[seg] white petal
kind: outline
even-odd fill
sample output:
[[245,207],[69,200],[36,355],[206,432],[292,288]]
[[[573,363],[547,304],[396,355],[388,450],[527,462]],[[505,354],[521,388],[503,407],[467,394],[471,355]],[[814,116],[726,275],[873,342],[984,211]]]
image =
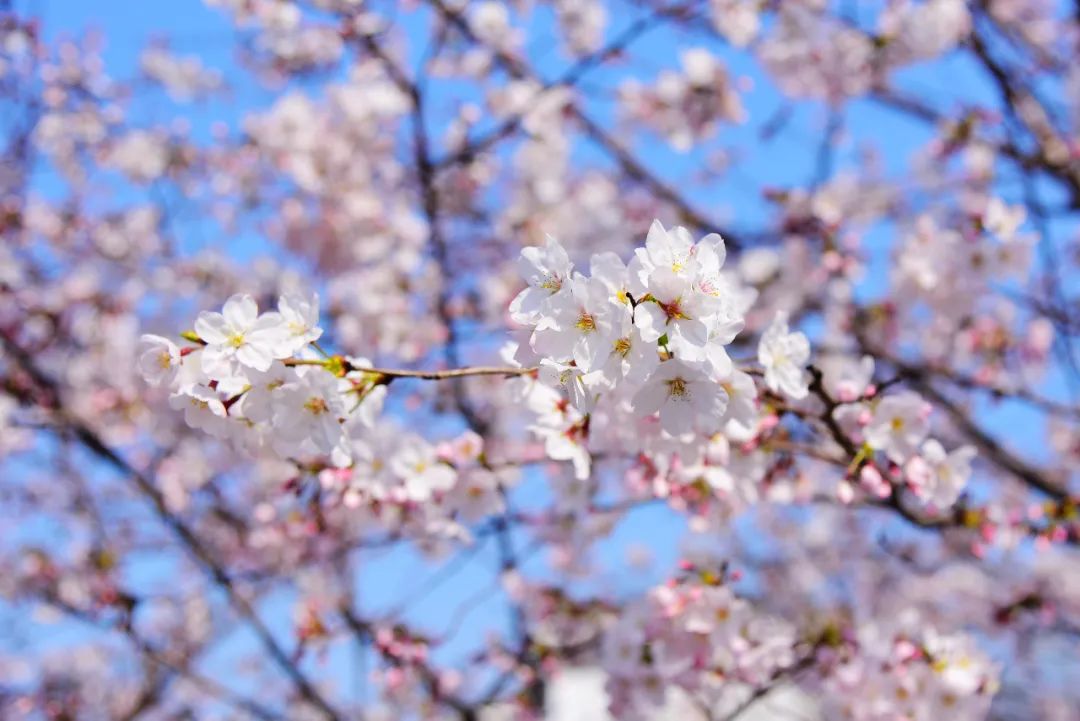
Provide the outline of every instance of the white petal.
[[235,330],[242,331],[250,327],[255,321],[258,315],[258,308],[256,303],[250,295],[244,294],[236,294],[229,298],[223,309],[224,320]]
[[666,315],[657,304],[650,302],[638,304],[634,312],[634,323],[640,332],[642,339],[646,342],[656,342],[666,331]]
[[662,428],[672,435],[681,435],[693,431],[694,418],[692,408],[689,404],[681,403],[665,403],[660,409],[660,419]]
[[209,344],[222,344],[227,342],[229,334],[227,325],[224,317],[221,313],[204,311],[199,314],[194,325],[194,329],[199,338]]
[[236,358],[241,364],[260,371],[268,371],[273,363],[274,358],[270,351],[263,344],[246,343],[236,350]]
[[654,220],[649,229],[645,244],[649,256],[653,263],[659,266],[669,267],[674,261],[671,251],[671,242],[666,231],[659,220]]
[[668,397],[668,389],[664,383],[651,378],[634,396],[632,403],[635,413],[641,416],[651,415],[661,409]]

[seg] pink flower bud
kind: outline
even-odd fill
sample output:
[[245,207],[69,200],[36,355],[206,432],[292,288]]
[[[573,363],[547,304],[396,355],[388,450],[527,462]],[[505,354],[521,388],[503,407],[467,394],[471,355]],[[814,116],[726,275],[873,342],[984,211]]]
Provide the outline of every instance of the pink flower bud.
[[889,483],[882,475],[875,465],[871,464],[866,464],[861,469],[859,475],[859,480],[861,487],[869,493],[880,498],[885,498],[889,496],[891,492],[891,487]]

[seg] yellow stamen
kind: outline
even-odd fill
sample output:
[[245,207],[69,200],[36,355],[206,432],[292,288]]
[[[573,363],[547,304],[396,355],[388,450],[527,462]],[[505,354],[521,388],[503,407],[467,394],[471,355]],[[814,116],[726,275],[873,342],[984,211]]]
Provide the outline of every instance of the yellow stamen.
[[578,329],[584,332],[591,332],[596,330],[596,325],[594,317],[586,312],[582,312],[579,317],[575,325]]
[[681,307],[681,297],[673,300],[669,303],[657,302],[667,317],[667,321],[676,320],[689,319],[689,316],[685,313]]
[[324,399],[320,397],[310,397],[304,405],[304,408],[314,415],[320,415],[329,411],[328,405]]
[[562,280],[555,276],[547,275],[539,286],[553,293],[558,292],[562,286]]
[[677,377],[666,381],[669,389],[669,397],[681,400],[688,398],[689,394],[686,381],[683,379]]

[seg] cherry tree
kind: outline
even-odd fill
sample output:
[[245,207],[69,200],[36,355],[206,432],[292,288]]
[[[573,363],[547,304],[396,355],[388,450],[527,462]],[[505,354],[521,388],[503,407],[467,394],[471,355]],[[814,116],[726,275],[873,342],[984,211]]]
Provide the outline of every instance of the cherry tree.
[[210,12],[225,31],[228,53],[170,38],[166,10],[135,67],[111,67],[107,34],[56,35],[32,4],[0,0],[0,715],[14,719],[545,719],[549,686],[575,665],[601,668],[613,719],[654,719],[676,693],[705,719],[735,721],[776,690],[796,688],[817,699],[823,718],[868,721],[1075,719],[1080,705],[1080,347],[1080,5],[1050,0],[685,0],[204,0],[174,12]]

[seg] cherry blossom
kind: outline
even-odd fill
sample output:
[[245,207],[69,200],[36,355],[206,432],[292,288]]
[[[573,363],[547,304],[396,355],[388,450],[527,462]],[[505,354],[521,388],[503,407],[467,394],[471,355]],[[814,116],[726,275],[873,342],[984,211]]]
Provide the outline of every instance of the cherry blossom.
[[268,371],[275,358],[287,357],[289,353],[283,341],[282,317],[276,313],[259,314],[255,301],[248,295],[235,295],[225,303],[222,313],[203,311],[195,321],[195,333],[207,344],[201,356],[203,369],[208,375],[234,376],[241,372],[241,365],[260,371]]
[[[550,305],[552,298],[564,292],[564,287],[568,283],[572,269],[572,265],[565,251],[555,238],[548,236],[544,249],[530,247],[523,250],[519,264],[529,286],[520,292],[511,304],[510,311],[518,322],[529,322]],[[569,292],[568,286],[565,292]]]
[[663,363],[652,373],[634,397],[633,406],[636,413],[647,415],[658,412],[662,428],[674,435],[680,435],[698,428],[705,430],[718,430],[728,402],[726,391],[701,371],[679,360],[674,359]]
[[346,411],[344,398],[340,391],[339,381],[328,374],[309,371],[282,385],[273,394],[274,399],[271,421],[282,452],[289,454],[297,452],[303,453],[307,441],[317,452],[328,454],[342,441],[344,434],[341,423]]
[[950,452],[946,452],[940,442],[934,439],[928,439],[922,442],[919,454],[908,461],[905,468],[906,476],[920,498],[924,498],[938,508],[946,508],[954,504],[964,489],[971,473],[971,464],[976,454],[976,450],[970,446],[962,446]]
[[928,414],[931,409],[919,395],[909,391],[886,396],[876,405],[870,421],[865,430],[866,441],[873,449],[882,451],[894,462],[901,463],[915,454],[929,431]]
[[431,498],[434,494],[448,491],[456,483],[456,475],[451,467],[438,459],[433,447],[419,439],[411,439],[405,441],[390,459],[390,468],[406,480],[406,491],[410,499],[421,502]]
[[786,314],[778,313],[761,337],[758,348],[758,359],[764,368],[766,385],[775,392],[781,392],[794,399],[806,398],[808,392],[809,378],[805,368],[810,356],[810,347],[806,336],[799,332],[790,333]]
[[321,337],[323,331],[318,326],[318,318],[319,300],[317,294],[309,298],[294,296],[283,296],[279,302],[278,309],[287,330],[291,344],[290,354],[301,350]]
[[532,345],[557,360],[572,361],[584,372],[595,370],[609,356],[616,341],[613,324],[614,309],[609,301],[607,288],[598,280],[577,277],[570,280],[568,294],[561,294],[557,301],[554,296],[549,302],[550,315],[545,317],[537,326],[532,337]]
[[181,365],[181,357],[179,347],[169,339],[151,334],[145,334],[140,340],[143,350],[139,360],[139,369],[146,381],[154,385],[169,384],[175,376],[177,368]]

